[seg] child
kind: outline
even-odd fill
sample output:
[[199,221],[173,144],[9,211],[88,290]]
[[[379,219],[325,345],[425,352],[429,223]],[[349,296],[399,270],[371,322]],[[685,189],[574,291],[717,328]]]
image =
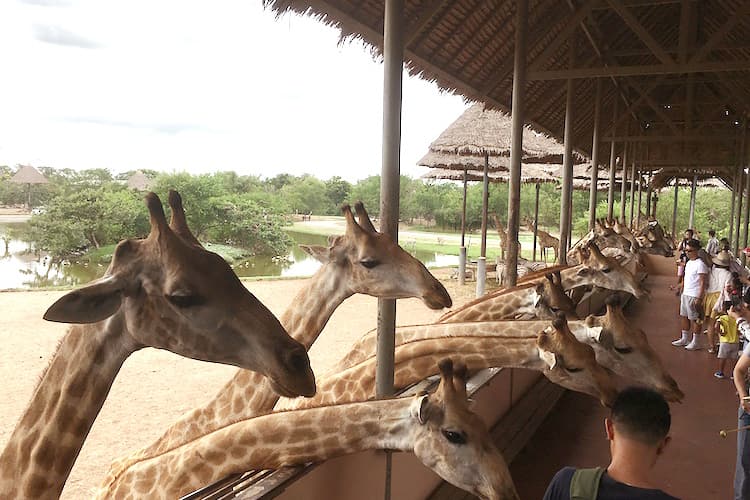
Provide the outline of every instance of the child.
[[[739,351],[739,341],[736,320],[727,313],[732,306],[736,310],[742,306],[736,305],[735,307],[731,301],[724,301],[722,314],[716,318],[715,328],[719,330],[720,334],[720,342],[717,357],[718,359],[717,372],[713,375],[717,378],[721,379],[725,378],[724,371],[727,359],[733,360],[732,366],[737,358]],[[730,370],[731,374],[733,370],[733,365]]]

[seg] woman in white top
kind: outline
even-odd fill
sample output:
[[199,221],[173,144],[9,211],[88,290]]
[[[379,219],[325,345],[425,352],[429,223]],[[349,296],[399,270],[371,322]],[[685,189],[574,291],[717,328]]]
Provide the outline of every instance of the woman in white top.
[[714,326],[716,316],[721,312],[721,307],[723,302],[718,301],[725,291],[726,284],[731,280],[732,276],[729,268],[732,258],[728,251],[722,251],[712,258],[713,264],[710,275],[705,297],[704,308],[705,317],[708,322],[707,331],[709,343],[708,352],[712,353],[717,343],[717,338]]

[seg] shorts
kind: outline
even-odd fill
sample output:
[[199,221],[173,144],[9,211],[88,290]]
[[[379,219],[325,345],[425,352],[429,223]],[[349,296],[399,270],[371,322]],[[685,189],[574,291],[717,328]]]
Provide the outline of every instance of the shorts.
[[680,310],[680,316],[685,317],[693,321],[701,321],[703,318],[703,314],[702,299],[695,297],[684,295],[681,295]]
[[715,318],[721,314],[719,311],[715,311],[714,307],[718,299],[721,294],[720,290],[719,292],[713,292],[706,294],[705,298],[704,307],[704,317],[709,318]]
[[717,358],[724,359],[737,359],[739,352],[739,343],[730,343],[720,342],[718,351]]

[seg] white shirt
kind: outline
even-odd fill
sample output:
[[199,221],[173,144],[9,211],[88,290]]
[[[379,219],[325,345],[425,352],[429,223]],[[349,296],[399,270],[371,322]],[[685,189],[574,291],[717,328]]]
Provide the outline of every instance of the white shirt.
[[697,258],[687,262],[685,267],[683,287],[683,294],[692,297],[700,297],[702,294],[700,283],[700,274],[707,275],[709,274],[709,269],[701,259]]
[[713,267],[710,272],[710,278],[708,284],[707,293],[711,293],[718,292],[722,291],[727,282],[731,280],[731,273],[728,269]]

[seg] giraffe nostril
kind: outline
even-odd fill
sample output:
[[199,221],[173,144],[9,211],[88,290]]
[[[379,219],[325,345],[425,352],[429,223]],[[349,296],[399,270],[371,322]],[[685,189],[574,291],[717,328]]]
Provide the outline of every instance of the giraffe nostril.
[[295,371],[304,371],[308,369],[309,365],[309,359],[307,353],[300,349],[295,351],[291,352],[288,358],[288,363],[289,367]]

